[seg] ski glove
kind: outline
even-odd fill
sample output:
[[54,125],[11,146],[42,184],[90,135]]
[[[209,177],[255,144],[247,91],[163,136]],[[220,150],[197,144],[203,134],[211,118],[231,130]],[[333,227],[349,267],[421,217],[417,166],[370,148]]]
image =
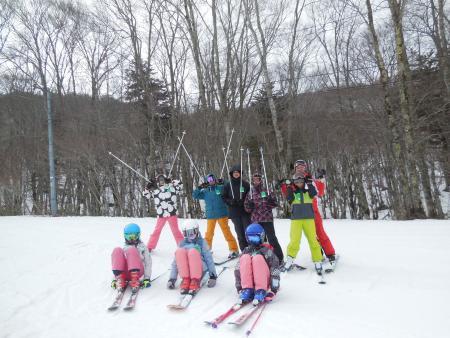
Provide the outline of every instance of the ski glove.
[[115,279],[114,278],[111,282],[111,288],[116,289],[118,288],[118,281]]
[[316,176],[317,179],[321,179],[325,177],[326,173],[326,170],[324,169],[318,169]]
[[207,283],[208,288],[211,288],[215,286],[216,284],[216,279],[210,278]]
[[148,189],[146,188],[142,193],[142,194],[145,198],[150,199],[150,193]]
[[175,289],[175,285],[176,281],[175,279],[169,279],[169,281],[167,283],[167,288],[170,289]]
[[265,299],[267,301],[272,301],[276,294],[277,293],[272,290],[268,290],[266,294]]
[[250,199],[247,203],[248,209],[253,210],[255,207],[255,203],[251,200]]
[[208,187],[208,183],[204,182],[205,183],[200,184],[197,189],[199,190],[204,189]]
[[147,278],[142,281],[140,286],[142,287],[140,288],[149,288],[151,285],[150,279]]
[[147,183],[146,188],[146,189],[150,190],[154,188],[157,188],[157,185],[154,179],[149,179],[151,180]]
[[216,284],[216,282],[217,276],[213,274],[211,274],[209,279],[207,283],[208,288],[211,288],[215,286]]
[[304,181],[305,179],[305,184],[310,184],[314,181],[312,181],[312,176],[308,174],[306,176],[305,174]]

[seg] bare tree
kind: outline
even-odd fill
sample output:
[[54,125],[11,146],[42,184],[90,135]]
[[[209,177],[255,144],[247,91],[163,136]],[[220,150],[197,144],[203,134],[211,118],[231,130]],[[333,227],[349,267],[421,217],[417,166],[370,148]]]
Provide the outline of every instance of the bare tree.
[[[287,174],[284,139],[279,126],[279,118],[273,97],[273,84],[269,73],[268,62],[268,54],[279,28],[284,19],[284,11],[285,3],[284,1],[280,1],[272,16],[273,18],[266,26],[266,30],[263,29],[260,10],[260,5],[258,1],[254,0],[244,0],[244,4],[246,20],[254,38],[264,80],[264,85],[271,114],[272,123],[276,141],[280,167],[283,174]],[[256,22],[253,22],[253,17]]]

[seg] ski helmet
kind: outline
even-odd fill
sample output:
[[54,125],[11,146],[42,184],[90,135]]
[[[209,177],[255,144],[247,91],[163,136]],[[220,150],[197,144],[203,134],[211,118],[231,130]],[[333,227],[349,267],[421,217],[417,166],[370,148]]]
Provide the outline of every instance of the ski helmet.
[[305,167],[306,169],[307,167],[307,162],[305,160],[299,159],[300,160],[296,160],[294,164],[294,169],[298,166],[300,165]]
[[198,237],[199,233],[199,227],[198,222],[194,219],[187,219],[182,226],[182,231],[185,238],[193,240],[194,239]]
[[216,179],[214,174],[209,174],[208,176],[207,174],[206,180],[207,182],[211,184],[211,183],[215,183]]
[[258,245],[263,243],[265,238],[265,232],[263,228],[260,224],[256,223],[251,223],[246,229],[245,234],[247,242],[252,245]]
[[156,182],[157,182],[159,186],[161,186],[167,183],[167,179],[165,175],[161,174],[160,174],[156,176]]
[[132,244],[134,244],[138,242],[140,238],[140,228],[137,224],[133,223],[129,223],[131,224],[126,225],[124,229],[124,237],[126,242]]

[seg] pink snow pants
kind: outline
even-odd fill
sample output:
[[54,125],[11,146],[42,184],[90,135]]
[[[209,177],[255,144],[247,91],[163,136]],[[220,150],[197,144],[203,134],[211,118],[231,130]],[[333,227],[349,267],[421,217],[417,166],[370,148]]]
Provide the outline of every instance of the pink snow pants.
[[203,270],[203,265],[201,257],[199,251],[193,248],[189,249],[182,248],[178,248],[175,253],[175,257],[178,270],[178,272],[181,278],[201,279]]
[[143,275],[144,271],[144,267],[140,257],[140,255],[136,247],[128,247],[126,251],[119,247],[116,247],[113,251],[111,256],[112,266],[112,270],[122,271],[125,272],[127,280],[131,280],[129,270],[139,270],[139,278]]
[[245,254],[240,257],[240,268],[241,282],[242,288],[253,288],[256,290],[263,289],[267,291],[269,288],[269,281],[270,273],[269,268],[263,256],[262,255],[250,256],[249,254]]
[[177,245],[183,240],[183,236],[181,232],[178,227],[178,220],[176,215],[168,217],[158,217],[155,228],[149,239],[147,246],[150,251],[156,248],[162,229],[167,221],[168,221],[173,235],[177,244]]

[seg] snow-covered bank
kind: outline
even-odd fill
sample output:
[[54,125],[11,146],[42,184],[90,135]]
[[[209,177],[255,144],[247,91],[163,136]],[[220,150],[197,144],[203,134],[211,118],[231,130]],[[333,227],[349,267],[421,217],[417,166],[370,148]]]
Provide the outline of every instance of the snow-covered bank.
[[[227,309],[237,298],[231,269],[225,271],[218,281],[216,288],[203,290],[184,313],[172,313],[165,307],[177,298],[178,292],[166,289],[167,274],[155,281],[150,289],[143,290],[133,313],[105,311],[112,301],[114,293],[109,287],[112,275],[110,271],[110,253],[113,248],[122,244],[122,228],[126,223],[135,222],[141,225],[145,242],[155,223],[155,219],[88,217],[0,217],[0,304],[0,337],[244,337],[248,324],[238,330],[224,323],[216,331],[203,325],[203,320],[210,320]],[[445,261],[450,255],[450,221],[369,221],[325,220],[325,227],[337,250],[341,255],[341,261],[335,273],[327,277],[328,285],[319,285],[314,274],[306,241],[303,239],[298,262],[310,269],[281,276],[281,289],[273,303],[268,306],[252,336],[256,337],[349,338],[378,337],[389,338],[418,337],[445,338],[450,330],[448,316],[450,265]],[[170,230],[165,228],[153,257],[153,275],[168,270],[175,246]],[[285,251],[289,236],[289,220],[276,220],[275,224],[280,243]],[[226,244],[218,227],[213,246],[215,258],[220,259],[227,255]],[[203,232],[207,224],[203,219],[201,223]]]

